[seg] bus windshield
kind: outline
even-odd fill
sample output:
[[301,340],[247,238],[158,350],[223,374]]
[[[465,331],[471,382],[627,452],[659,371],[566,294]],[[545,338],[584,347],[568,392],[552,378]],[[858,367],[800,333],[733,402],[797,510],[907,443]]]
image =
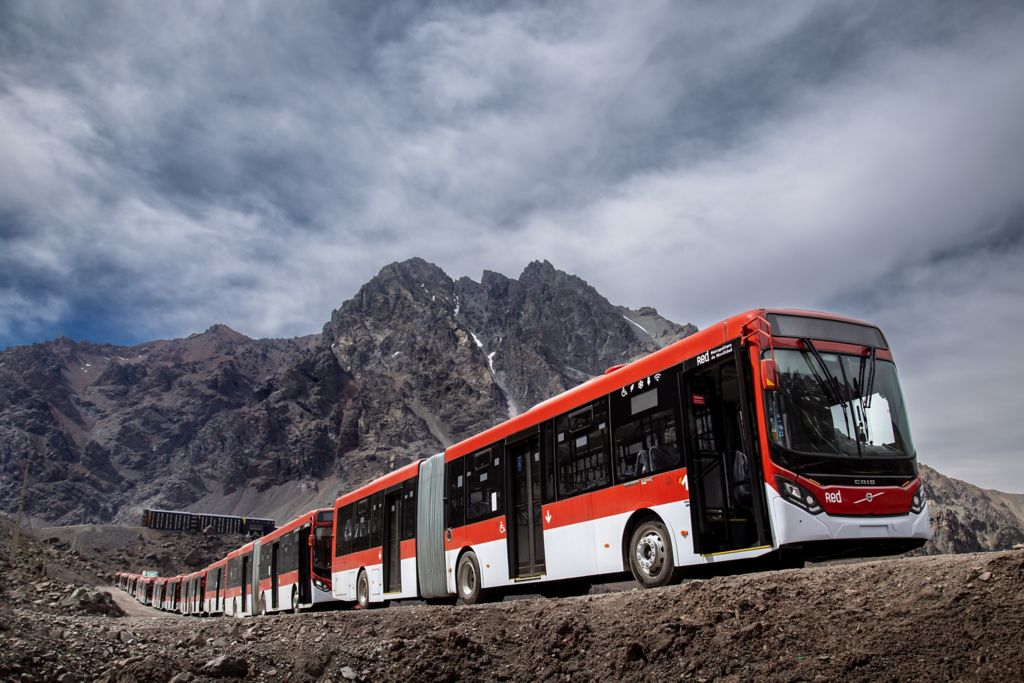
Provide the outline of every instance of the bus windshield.
[[774,446],[801,453],[835,457],[910,457],[915,455],[901,391],[893,363],[871,357],[816,352],[813,348],[809,350],[775,350],[775,356],[779,379],[779,390],[766,393],[766,412],[769,434]]

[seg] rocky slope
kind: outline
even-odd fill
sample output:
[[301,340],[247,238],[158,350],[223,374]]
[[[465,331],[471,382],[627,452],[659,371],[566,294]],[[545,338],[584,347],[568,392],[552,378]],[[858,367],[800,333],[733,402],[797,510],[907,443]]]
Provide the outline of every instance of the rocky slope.
[[991,549],[1005,549],[1024,542],[1024,495],[982,489],[966,482],[942,475],[929,467],[922,465],[921,469],[926,483],[934,537],[922,551],[929,554],[974,552]]
[[221,482],[223,491],[259,480],[244,449],[254,433],[261,436],[266,461],[286,452],[298,477],[308,448],[303,445],[316,434],[309,431],[290,439],[282,432],[288,416],[261,407],[256,399],[316,338],[285,340],[252,340],[220,324],[186,339],[153,342],[129,348],[63,339],[0,351],[0,506],[9,511],[17,507],[23,462],[30,461],[28,512],[37,517],[64,523],[113,519],[127,504],[147,502],[172,508],[189,504],[212,482]]
[[200,507],[207,510],[281,517],[333,498],[337,493],[413,458],[425,456],[602,371],[696,330],[661,318],[652,308],[631,311],[613,305],[582,280],[543,262],[531,263],[517,280],[486,271],[480,283],[464,278],[456,282],[431,263],[416,259],[389,265],[332,314],[321,335],[288,340],[252,340],[220,324],[189,338],[122,347],[61,340],[0,351],[0,511],[17,508],[22,462],[30,461],[29,515],[59,524],[111,521],[137,523],[142,507]]

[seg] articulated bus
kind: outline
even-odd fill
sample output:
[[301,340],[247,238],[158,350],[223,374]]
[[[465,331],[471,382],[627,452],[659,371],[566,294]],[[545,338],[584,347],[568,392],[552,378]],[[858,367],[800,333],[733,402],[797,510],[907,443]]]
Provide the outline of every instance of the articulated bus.
[[898,554],[921,546],[931,535],[928,512],[893,357],[886,338],[875,325],[810,311],[756,309],[740,314],[585,383],[431,457],[399,469],[335,501],[334,597],[364,606],[403,597],[453,598],[468,604],[516,588],[557,592],[566,585],[576,590],[597,578],[628,572],[645,587],[666,585],[688,570],[738,570],[801,564],[809,559]]
[[142,603],[159,605],[166,586],[168,610],[182,602],[185,612],[241,616],[308,607],[331,599],[368,607],[407,598],[473,603],[514,591],[562,594],[583,591],[594,581],[630,574],[644,587],[664,586],[682,576],[802,565],[806,560],[898,554],[922,546],[931,535],[928,511],[892,353],[883,332],[871,324],[818,312],[756,309],[728,319],[539,404],[528,411],[420,461],[413,462],[337,499],[332,509],[311,511],[192,575],[159,582],[154,603],[154,579],[130,574],[121,581]]
[[256,612],[296,611],[334,600],[331,590],[331,560],[332,556],[333,510],[329,508],[307,512],[255,542],[253,566],[257,572],[258,592]]

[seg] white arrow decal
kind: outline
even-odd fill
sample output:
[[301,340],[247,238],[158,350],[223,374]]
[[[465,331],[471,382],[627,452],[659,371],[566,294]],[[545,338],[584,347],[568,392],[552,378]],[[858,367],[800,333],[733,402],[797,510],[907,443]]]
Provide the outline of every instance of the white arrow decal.
[[552,517],[550,511],[549,509],[546,513],[545,518],[546,521],[549,525]]

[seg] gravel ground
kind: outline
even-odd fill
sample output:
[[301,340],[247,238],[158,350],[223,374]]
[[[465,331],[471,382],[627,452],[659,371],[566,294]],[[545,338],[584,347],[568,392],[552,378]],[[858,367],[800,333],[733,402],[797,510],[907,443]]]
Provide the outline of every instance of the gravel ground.
[[13,567],[8,563],[9,535],[0,538],[4,584],[0,592],[0,680],[51,681],[189,681],[222,679],[321,681],[370,680],[590,680],[603,679],[727,681],[768,680],[797,681],[1024,680],[1024,551],[904,558],[689,581],[674,587],[557,599],[526,599],[469,607],[412,605],[365,611],[343,610],[250,619],[174,617],[136,605],[130,597],[77,588],[73,578],[83,568],[61,556],[54,558],[44,544],[30,544]]

